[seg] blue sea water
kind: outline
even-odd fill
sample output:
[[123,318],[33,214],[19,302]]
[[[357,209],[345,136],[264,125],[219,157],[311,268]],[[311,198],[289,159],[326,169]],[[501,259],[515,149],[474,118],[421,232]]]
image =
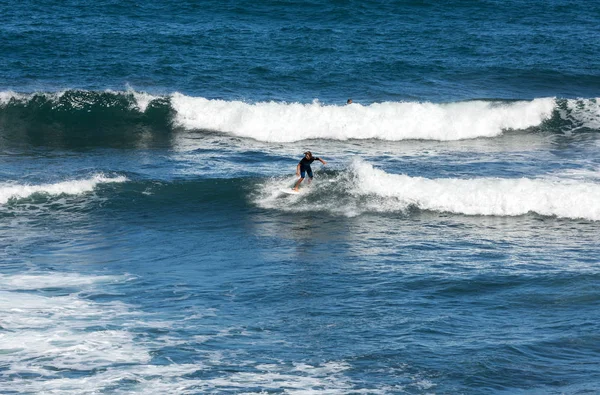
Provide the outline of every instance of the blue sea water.
[[[600,386],[600,65],[600,3],[568,1],[249,1],[0,1],[0,392],[4,394],[235,394],[595,394]],[[295,196],[280,192],[296,182],[295,167],[307,148],[328,163],[314,163],[315,179]]]

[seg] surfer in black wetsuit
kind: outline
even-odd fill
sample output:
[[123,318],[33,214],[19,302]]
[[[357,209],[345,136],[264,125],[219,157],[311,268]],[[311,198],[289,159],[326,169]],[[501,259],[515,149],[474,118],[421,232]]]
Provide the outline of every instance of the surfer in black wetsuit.
[[316,160],[320,161],[325,166],[326,162],[320,158],[314,157],[310,151],[304,152],[304,156],[298,164],[297,166],[296,175],[301,177],[296,183],[293,190],[298,191],[300,183],[304,180],[306,172],[308,174],[309,180],[309,184],[313,178],[313,173],[310,165]]

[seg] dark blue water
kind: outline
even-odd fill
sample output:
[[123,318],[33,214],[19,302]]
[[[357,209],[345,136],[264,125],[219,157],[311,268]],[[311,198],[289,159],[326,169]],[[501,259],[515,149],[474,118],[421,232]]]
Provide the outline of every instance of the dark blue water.
[[288,1],[193,2],[82,1],[8,2],[2,1],[3,25],[0,31],[0,63],[4,88],[21,91],[55,91],[69,88],[121,90],[128,84],[136,89],[158,93],[182,92],[189,95],[224,99],[309,101],[315,98],[330,102],[344,102],[348,96],[364,102],[391,100],[421,100],[448,101],[478,98],[595,97],[600,82],[598,48],[600,6],[597,2],[557,1],[450,1],[441,3],[432,1],[371,1],[294,2]]
[[[600,386],[600,269],[600,73],[600,5],[596,2],[542,1],[472,1],[190,2],[82,1],[0,2],[0,392],[8,394],[201,394],[205,393],[366,394],[593,394]],[[302,184],[298,196],[283,193],[296,182],[295,167],[308,148],[328,164],[313,163],[314,181]]]

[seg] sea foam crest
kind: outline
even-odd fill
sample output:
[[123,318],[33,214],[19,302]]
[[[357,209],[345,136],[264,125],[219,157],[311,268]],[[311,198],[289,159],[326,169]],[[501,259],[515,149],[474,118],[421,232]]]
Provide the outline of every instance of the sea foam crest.
[[12,100],[26,100],[31,96],[17,93],[13,91],[0,91],[0,105],[5,105]]
[[390,174],[367,163],[357,162],[354,167],[357,179],[352,193],[358,195],[368,195],[386,198],[370,208],[384,211],[407,207],[411,204],[419,209],[470,215],[518,216],[533,212],[541,215],[594,220],[600,220],[600,184],[566,179],[534,179],[524,178],[512,179],[490,178],[459,179],[455,178],[431,179]]
[[120,183],[125,182],[129,179],[123,176],[108,177],[103,174],[97,174],[87,179],[79,180],[72,180],[51,184],[32,185],[14,184],[0,183],[0,204],[5,204],[12,199],[22,199],[38,193],[57,196],[62,194],[71,195],[76,195],[92,191],[98,184],[107,183]]
[[119,97],[132,98],[129,109],[145,112],[151,102],[162,97],[143,92],[137,91],[128,86],[126,91],[116,91],[108,89],[103,91],[73,90],[65,90],[53,92],[20,93],[12,91],[0,91],[0,107],[5,106],[11,102],[24,103],[30,102],[37,97],[43,97],[54,105],[56,109],[62,108],[67,104],[74,109],[82,109],[100,103],[107,107],[118,102],[114,100],[107,100],[107,96],[115,99]]
[[455,140],[482,137],[494,137],[509,129],[524,129],[540,125],[545,120],[551,117],[555,104],[555,98],[542,98],[529,101],[505,102],[475,101],[440,104],[421,102],[388,102],[365,105],[356,104],[341,106],[321,104],[315,101],[311,104],[262,102],[252,104],[239,101],[212,100],[181,95],[176,93],[171,96],[171,103],[177,113],[175,122],[188,129],[204,129],[230,133],[237,136],[272,142],[290,142],[308,139],[366,139],[397,140],[412,139]]

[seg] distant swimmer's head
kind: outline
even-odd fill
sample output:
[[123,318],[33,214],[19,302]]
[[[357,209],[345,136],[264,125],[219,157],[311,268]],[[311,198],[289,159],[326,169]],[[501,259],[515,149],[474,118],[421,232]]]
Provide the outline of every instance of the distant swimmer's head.
[[312,153],[310,151],[306,151],[305,153],[304,151],[304,154],[307,159],[311,159],[312,157]]
[[352,104],[353,102],[353,100],[349,98],[347,101],[347,104]]

